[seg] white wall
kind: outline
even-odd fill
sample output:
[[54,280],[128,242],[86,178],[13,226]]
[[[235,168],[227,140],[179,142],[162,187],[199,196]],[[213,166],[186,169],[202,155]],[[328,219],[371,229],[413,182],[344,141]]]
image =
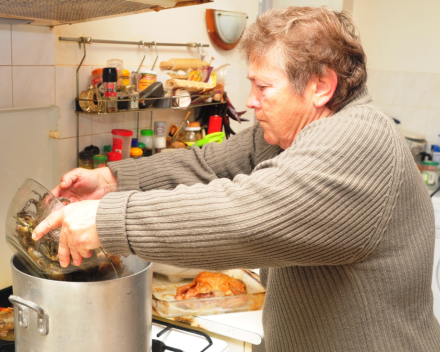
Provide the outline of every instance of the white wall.
[[354,0],[353,11],[354,18],[360,32],[363,45],[367,55],[369,77],[368,86],[374,102],[390,115],[402,121],[402,128],[416,132],[425,136],[430,144],[440,144],[440,81],[440,22],[437,17],[440,12],[440,2],[435,0],[411,1],[387,0]]

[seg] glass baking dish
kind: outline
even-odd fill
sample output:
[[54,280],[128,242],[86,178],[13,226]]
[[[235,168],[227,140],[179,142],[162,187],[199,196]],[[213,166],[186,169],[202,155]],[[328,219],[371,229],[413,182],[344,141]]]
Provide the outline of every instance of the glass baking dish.
[[167,318],[187,316],[199,316],[221,314],[233,312],[260,310],[263,306],[266,292],[263,286],[261,285],[259,276],[248,270],[237,269],[218,271],[244,282],[246,286],[246,294],[243,295],[183,300],[174,300],[177,288],[192,282],[194,280],[185,280],[178,283],[172,282],[165,276],[155,274],[153,278],[153,284],[152,288],[153,298],[153,306],[159,315]]

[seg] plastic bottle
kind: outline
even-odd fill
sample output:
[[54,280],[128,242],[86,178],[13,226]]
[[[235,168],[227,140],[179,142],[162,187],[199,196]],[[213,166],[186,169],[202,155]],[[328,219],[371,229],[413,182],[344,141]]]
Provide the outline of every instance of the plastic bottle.
[[103,83],[104,89],[105,111],[106,113],[117,112],[117,73],[116,68],[112,67],[108,67],[103,69]]
[[154,124],[154,149],[155,153],[160,153],[162,149],[166,148],[166,122],[162,121],[156,121]]
[[143,150],[143,156],[151,156],[153,153],[154,144],[153,137],[153,130],[149,129],[144,129],[140,131],[140,134],[139,141],[145,144],[145,148]]

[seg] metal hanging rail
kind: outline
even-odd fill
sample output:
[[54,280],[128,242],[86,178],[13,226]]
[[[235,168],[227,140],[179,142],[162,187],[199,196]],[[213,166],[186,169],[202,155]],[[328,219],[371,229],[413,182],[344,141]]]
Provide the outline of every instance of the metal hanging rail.
[[157,46],[185,47],[197,48],[198,47],[209,47],[209,44],[193,43],[188,43],[184,44],[176,43],[159,43],[155,42],[133,41],[119,41],[113,40],[93,39],[89,37],[59,37],[59,41],[66,41],[82,43],[90,44],[94,43],[111,44],[134,45],[138,46],[141,45],[148,46],[148,47],[156,45]]

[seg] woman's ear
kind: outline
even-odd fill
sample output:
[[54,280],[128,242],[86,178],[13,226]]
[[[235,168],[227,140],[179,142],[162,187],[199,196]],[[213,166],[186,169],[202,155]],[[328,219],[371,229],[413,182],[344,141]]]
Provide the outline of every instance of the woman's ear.
[[333,96],[337,86],[338,80],[336,73],[332,69],[327,69],[327,75],[320,77],[315,76],[313,79],[314,81],[314,86],[313,103],[316,108],[320,108],[326,105],[330,100]]

